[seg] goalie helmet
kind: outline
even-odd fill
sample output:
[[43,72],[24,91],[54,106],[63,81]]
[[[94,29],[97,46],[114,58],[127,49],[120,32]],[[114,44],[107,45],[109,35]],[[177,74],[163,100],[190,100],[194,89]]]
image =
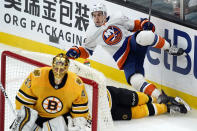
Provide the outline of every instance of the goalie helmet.
[[68,71],[69,63],[70,63],[68,58],[65,54],[61,53],[57,55],[53,58],[52,65],[52,69],[55,79],[60,80],[62,79],[67,72]]
[[95,5],[94,4],[91,10],[91,17],[93,14],[93,12],[100,11],[102,11],[104,14],[105,15],[107,16],[107,9],[105,5],[101,3],[99,3]]

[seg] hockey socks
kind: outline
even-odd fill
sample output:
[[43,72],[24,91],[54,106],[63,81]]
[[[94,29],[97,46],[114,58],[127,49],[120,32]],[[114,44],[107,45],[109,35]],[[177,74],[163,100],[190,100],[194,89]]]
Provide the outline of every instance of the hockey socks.
[[161,93],[155,86],[155,85],[152,84],[147,82],[144,82],[141,87],[140,90],[142,92],[143,92],[148,95],[153,97],[158,98]]

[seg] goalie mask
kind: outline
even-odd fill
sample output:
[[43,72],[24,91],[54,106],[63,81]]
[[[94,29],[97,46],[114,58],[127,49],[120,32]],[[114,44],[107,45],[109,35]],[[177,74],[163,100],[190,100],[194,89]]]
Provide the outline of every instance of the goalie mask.
[[60,80],[62,79],[67,72],[68,70],[69,64],[69,60],[67,56],[65,54],[61,53],[57,55],[53,58],[52,67],[52,69],[55,79]]

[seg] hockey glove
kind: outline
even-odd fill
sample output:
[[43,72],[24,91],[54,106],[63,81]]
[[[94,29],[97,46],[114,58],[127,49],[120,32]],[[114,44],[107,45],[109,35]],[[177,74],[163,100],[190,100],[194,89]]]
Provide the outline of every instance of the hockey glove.
[[183,55],[186,56],[187,55],[184,50],[183,48],[179,48],[174,45],[172,46],[170,46],[170,48],[166,50],[170,55],[179,56]]
[[78,47],[76,46],[75,46],[71,48],[67,51],[66,56],[67,54],[68,58],[72,59],[76,59],[76,58],[80,57],[81,52],[80,51]]
[[68,130],[71,131],[86,131],[86,129],[90,128],[87,126],[88,124],[87,120],[83,117],[77,117],[72,119],[69,115],[67,118],[68,118]]
[[141,24],[142,30],[152,30],[152,32],[155,32],[155,27],[153,23],[151,22],[146,18],[141,18]]

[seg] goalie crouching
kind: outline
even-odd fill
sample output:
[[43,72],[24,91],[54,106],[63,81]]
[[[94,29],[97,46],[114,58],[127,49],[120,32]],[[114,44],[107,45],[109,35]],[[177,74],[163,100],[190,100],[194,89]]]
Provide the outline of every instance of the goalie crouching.
[[[15,104],[16,102],[17,117],[11,126],[11,129],[15,131],[34,131],[32,130],[41,131],[68,131],[66,130],[73,131],[85,131],[85,126],[87,123],[86,117],[87,119],[89,114],[88,103],[88,99],[86,91],[83,83],[81,79],[77,75],[73,73],[68,71],[69,64],[69,60],[66,55],[61,53],[53,58],[52,67],[44,67],[36,69],[32,72],[29,75],[23,83],[17,93]],[[67,119],[68,115],[73,120],[69,123],[70,119]]]

